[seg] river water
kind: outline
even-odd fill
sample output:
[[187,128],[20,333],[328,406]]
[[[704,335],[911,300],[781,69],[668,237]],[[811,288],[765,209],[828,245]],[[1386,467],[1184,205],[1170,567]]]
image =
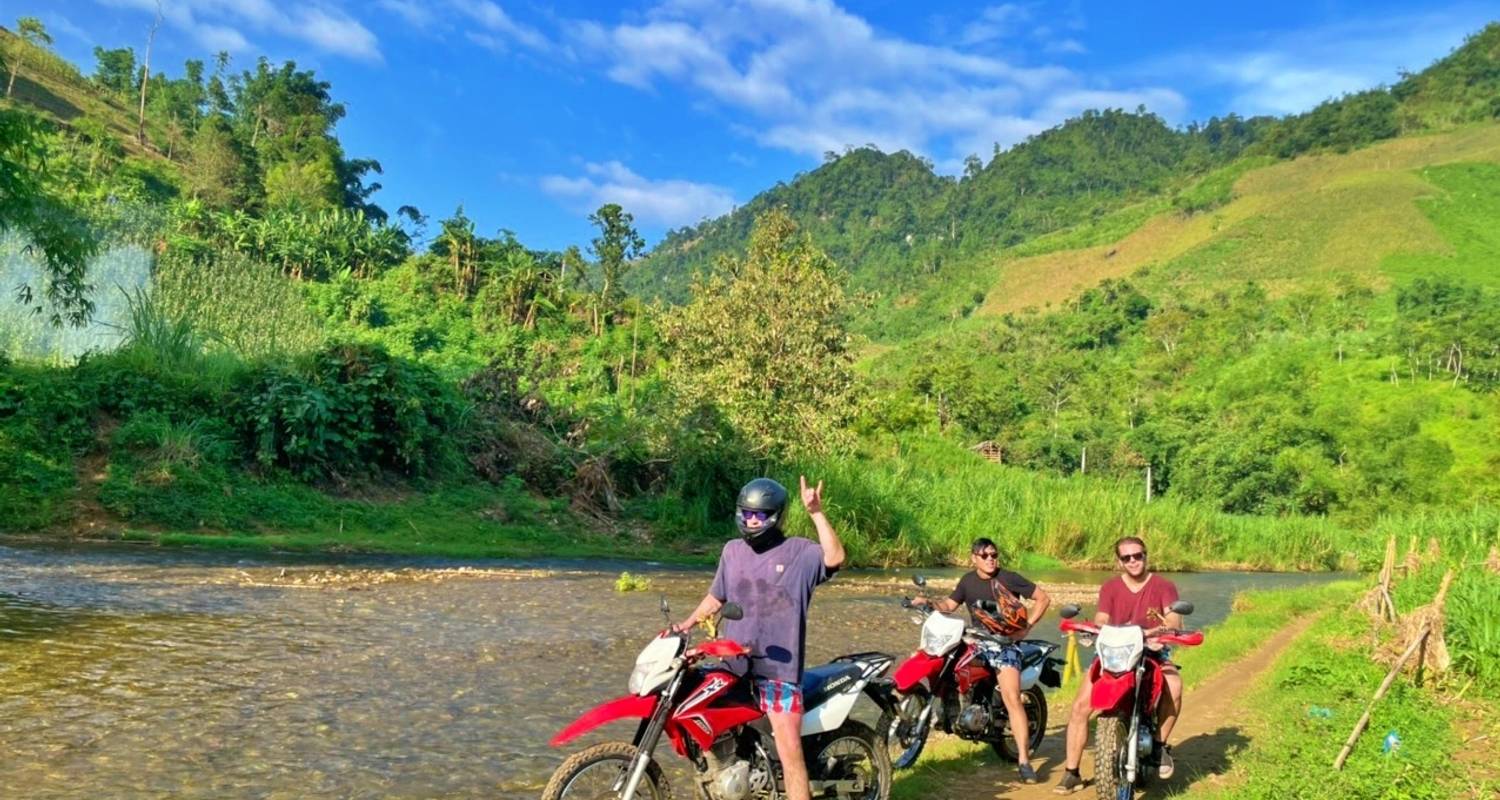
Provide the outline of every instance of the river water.
[[[307,558],[265,558],[128,548],[47,548],[0,545],[0,798],[534,798],[563,754],[545,746],[551,735],[590,705],[621,693],[636,652],[662,625],[657,602],[665,594],[679,619],[700,599],[712,575],[706,570],[671,570],[643,563],[606,562],[475,566],[378,559],[333,563]],[[903,655],[915,646],[917,629],[896,604],[909,573],[851,572],[818,590],[809,626],[809,664],[849,651],[872,649]],[[1223,619],[1233,593],[1248,588],[1311,585],[1328,576],[1209,573],[1174,575],[1184,597],[1198,603],[1197,626]],[[622,568],[651,577],[652,590],[617,595],[612,584]],[[1063,571],[1030,576],[1041,581],[1096,584],[1107,574]],[[624,725],[594,738],[630,735]],[[956,569],[925,573],[951,579]],[[1041,627],[1055,633],[1055,616]]]

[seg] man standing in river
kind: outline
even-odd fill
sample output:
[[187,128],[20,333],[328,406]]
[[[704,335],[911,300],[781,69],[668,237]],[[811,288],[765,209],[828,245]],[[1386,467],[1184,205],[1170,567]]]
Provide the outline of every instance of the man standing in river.
[[787,800],[810,800],[810,784],[800,739],[803,711],[801,688],[807,614],[814,587],[828,580],[845,561],[844,547],[822,510],[822,481],[810,488],[804,475],[800,480],[801,499],[817,531],[818,543],[799,537],[786,537],[782,529],[789,494],[782,485],[768,478],[755,478],[741,489],[736,504],[736,522],[742,537],[725,544],[711,588],[693,614],[679,626],[684,631],[717,612],[727,602],[734,601],[744,609],[743,619],[724,621],[720,634],[744,645],[751,652],[747,674],[755,683],[759,703],[770,722],[783,770]]
[[[1100,587],[1098,607],[1094,620],[1095,625],[1140,626],[1148,636],[1158,630],[1181,628],[1181,616],[1171,611],[1169,607],[1179,599],[1177,589],[1171,581],[1156,575],[1149,570],[1145,545],[1139,537],[1129,536],[1117,540],[1113,549],[1123,573]],[[1065,773],[1054,791],[1059,794],[1073,793],[1084,786],[1079,770],[1083,750],[1087,742],[1089,720],[1092,714],[1090,672],[1085,668],[1079,691],[1072,708],[1066,735]],[[1171,777],[1175,767],[1167,742],[1182,708],[1182,682],[1177,668],[1163,652],[1162,670],[1167,689],[1158,706],[1158,727],[1163,746],[1158,774],[1163,779]]]

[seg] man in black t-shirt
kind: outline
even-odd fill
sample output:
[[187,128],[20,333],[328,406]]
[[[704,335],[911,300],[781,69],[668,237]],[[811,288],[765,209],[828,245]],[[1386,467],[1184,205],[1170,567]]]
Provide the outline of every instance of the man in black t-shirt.
[[[1007,599],[997,596],[996,583],[1013,596],[1032,600],[1025,628],[1013,634],[1010,640],[1017,641],[1025,638],[1050,605],[1050,599],[1046,592],[1024,577],[1014,572],[998,568],[998,547],[990,538],[980,537],[971,546],[971,560],[974,570],[962,576],[950,597],[931,600],[920,596],[913,599],[914,604],[927,604],[944,613],[950,613],[961,607],[967,607],[976,626],[985,627],[977,617],[975,607],[980,601],[993,600],[1004,609]],[[1029,723],[1020,695],[1021,654],[1018,647],[1011,643],[990,661],[998,676],[998,688],[1009,715],[1011,731],[1017,746],[1020,777],[1027,783],[1035,783],[1038,777],[1029,763],[1028,741]]]

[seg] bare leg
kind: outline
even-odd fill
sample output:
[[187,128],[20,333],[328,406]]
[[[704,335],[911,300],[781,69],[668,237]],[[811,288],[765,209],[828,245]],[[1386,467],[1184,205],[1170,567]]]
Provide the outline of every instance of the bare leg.
[[1169,668],[1163,672],[1167,689],[1158,706],[1158,724],[1162,744],[1168,743],[1170,735],[1181,713],[1183,689],[1181,677],[1175,668]]
[[1088,741],[1088,727],[1092,712],[1091,698],[1092,682],[1089,674],[1086,670],[1082,675],[1080,687],[1071,710],[1066,736],[1066,745],[1065,768],[1075,770],[1080,767],[1083,751]]
[[800,733],[803,714],[799,712],[771,712],[767,714],[774,736],[775,744],[783,769],[785,780],[785,794],[788,800],[810,800],[810,790],[809,777],[803,752]]
[[1008,713],[1012,737],[1016,743],[1019,764],[1029,764],[1029,729],[1028,718],[1020,696],[1019,671],[1012,667],[1002,667],[999,671],[998,683],[1001,696]]

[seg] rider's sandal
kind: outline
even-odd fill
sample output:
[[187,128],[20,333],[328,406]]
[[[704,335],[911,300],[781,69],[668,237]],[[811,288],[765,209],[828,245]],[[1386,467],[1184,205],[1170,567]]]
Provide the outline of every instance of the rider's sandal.
[[1083,788],[1085,783],[1078,772],[1074,770],[1065,770],[1063,777],[1059,783],[1054,789],[1054,794],[1064,795],[1071,794]]
[[1033,767],[1028,763],[1022,763],[1018,765],[1019,776],[1022,782],[1028,784],[1034,784],[1038,782],[1038,777]]
[[1171,778],[1175,771],[1175,764],[1171,754],[1171,747],[1163,744],[1158,770],[1158,777],[1161,779],[1167,779]]

